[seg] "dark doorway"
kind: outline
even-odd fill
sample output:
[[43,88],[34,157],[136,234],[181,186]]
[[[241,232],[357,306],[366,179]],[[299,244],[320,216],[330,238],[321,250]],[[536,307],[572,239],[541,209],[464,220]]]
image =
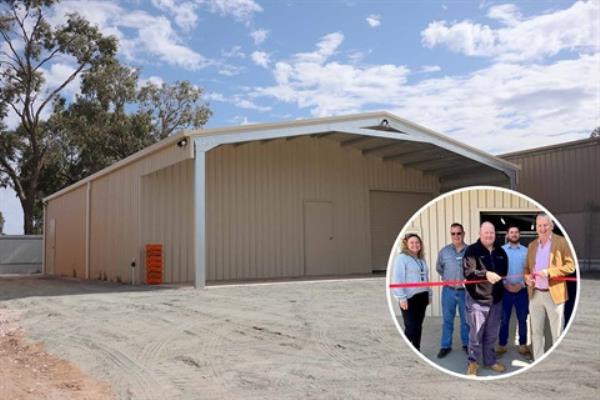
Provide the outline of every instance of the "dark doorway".
[[[490,222],[495,226],[496,232],[496,246],[503,246],[506,242],[506,235],[508,226],[514,224],[518,226],[521,233],[521,243],[526,246],[535,239],[536,235],[535,226],[535,220],[537,213],[525,212],[480,212],[480,224],[484,222]],[[564,235],[555,223],[553,232],[562,236]]]

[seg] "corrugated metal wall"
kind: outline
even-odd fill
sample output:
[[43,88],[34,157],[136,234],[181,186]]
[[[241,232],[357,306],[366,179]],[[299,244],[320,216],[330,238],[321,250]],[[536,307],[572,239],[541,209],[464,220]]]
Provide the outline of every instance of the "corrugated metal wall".
[[143,177],[142,182],[142,244],[159,243],[163,245],[164,279],[168,282],[188,282],[194,280],[194,215],[193,211],[194,169],[194,160],[187,160]]
[[560,148],[552,150],[526,153],[502,157],[523,167],[519,175],[518,190],[539,202],[554,214],[580,212],[584,212],[586,201],[594,201],[600,206],[600,179],[598,175],[600,168],[600,140],[596,139],[585,145]]
[[304,275],[303,212],[305,201],[329,201],[333,203],[335,262],[335,273],[342,274],[370,272],[369,189],[398,190],[438,194],[437,178],[412,170],[405,170],[399,163],[384,163],[379,158],[362,155],[358,149],[340,146],[338,142],[329,139],[304,136],[289,140],[281,139],[265,142],[253,142],[239,146],[227,145],[216,148],[207,153],[206,195],[207,207],[207,281],[300,276]]
[[[538,211],[534,204],[522,198],[500,190],[482,189],[464,191],[439,199],[421,213],[409,226],[409,230],[419,233],[423,240],[427,265],[429,265],[430,279],[437,282],[440,278],[435,269],[439,250],[451,242],[449,225],[454,222],[462,223],[466,231],[465,242],[469,244],[477,241],[480,222],[480,211]],[[434,288],[434,297],[429,312],[433,315],[441,315],[440,305],[441,301],[441,288]],[[399,243],[397,240],[396,245],[396,251]]]
[[537,200],[556,216],[567,231],[573,242],[578,258],[586,260],[600,259],[600,234],[595,234],[594,225],[593,210],[600,208],[600,179],[598,175],[600,170],[600,139],[590,139],[584,142],[573,145],[566,144],[563,146],[546,150],[542,149],[530,152],[519,153],[501,157],[507,160],[520,165],[522,168],[519,175],[518,190]]
[[[146,175],[193,157],[193,145],[181,148],[175,143],[96,179],[91,182],[90,215],[90,278],[127,282],[131,280],[131,262],[134,258],[137,264],[135,281],[139,283],[143,276],[143,246],[140,221],[142,210],[140,197],[142,176]],[[56,271],[65,271],[72,276],[72,262],[77,254],[77,263],[85,265],[85,185],[48,201],[46,220],[56,219],[56,254],[55,259]],[[76,210],[77,219],[70,215]]]
[[[85,226],[86,186],[84,185],[48,203],[46,214],[46,221],[54,220],[55,228],[54,245],[50,239],[45,241],[46,248],[45,255],[50,256],[54,255],[54,271],[47,271],[59,276],[77,277],[81,278],[85,277]],[[50,246],[54,246],[54,249],[50,249]]]
[[32,274],[42,272],[42,254],[43,238],[39,235],[0,235],[0,274]]

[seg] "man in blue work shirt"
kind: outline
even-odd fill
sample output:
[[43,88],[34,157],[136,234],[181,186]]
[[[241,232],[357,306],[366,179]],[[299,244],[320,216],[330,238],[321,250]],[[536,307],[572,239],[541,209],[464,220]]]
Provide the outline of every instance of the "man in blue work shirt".
[[[443,287],[442,292],[442,307],[443,321],[441,341],[441,348],[437,356],[439,358],[443,358],[451,351],[454,326],[454,322],[457,306],[460,318],[460,325],[462,346],[464,351],[468,352],[468,346],[469,328],[465,319],[465,290],[464,285],[451,284]],[[439,252],[436,267],[437,272],[441,276],[443,281],[464,281],[462,260],[467,246],[463,239],[465,234],[463,226],[459,223],[455,222],[450,227],[451,243],[442,248]]]
[[504,293],[502,299],[503,310],[502,319],[499,335],[499,346],[495,352],[499,356],[507,352],[507,344],[509,333],[509,328],[512,309],[514,306],[518,322],[519,346],[519,353],[526,357],[530,357],[531,353],[527,345],[527,321],[529,304],[528,295],[523,275],[525,266],[527,259],[527,247],[519,243],[520,231],[517,225],[509,225],[506,238],[507,242],[503,247],[508,257],[508,272],[507,276],[504,280]]

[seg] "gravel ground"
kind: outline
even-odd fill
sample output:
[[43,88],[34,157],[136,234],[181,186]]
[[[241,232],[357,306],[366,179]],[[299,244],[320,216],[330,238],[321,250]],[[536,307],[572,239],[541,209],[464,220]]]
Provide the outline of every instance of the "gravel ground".
[[469,381],[445,374],[427,364],[409,349],[395,328],[386,303],[384,278],[278,283],[236,286],[213,286],[203,290],[181,287],[148,288],[101,283],[39,278],[0,279],[0,309],[19,315],[19,322],[29,343],[42,342],[46,351],[75,365],[94,379],[109,383],[116,399],[395,399],[408,398],[431,399],[504,399],[511,398],[546,399],[561,398],[598,399],[600,376],[600,317],[595,300],[600,289],[600,281],[584,279],[575,322],[567,336],[552,354],[533,368],[508,379],[484,382]]

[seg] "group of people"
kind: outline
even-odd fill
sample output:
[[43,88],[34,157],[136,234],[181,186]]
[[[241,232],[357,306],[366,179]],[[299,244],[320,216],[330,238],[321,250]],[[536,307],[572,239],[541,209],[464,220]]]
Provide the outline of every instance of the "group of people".
[[[495,245],[496,234],[494,225],[489,222],[481,223],[478,240],[470,245],[466,245],[464,227],[457,222],[450,225],[451,242],[440,250],[435,267],[443,282],[441,301],[443,319],[440,350],[437,357],[442,359],[451,352],[455,318],[457,309],[460,319],[460,334],[463,350],[467,356],[467,375],[477,375],[481,358],[484,366],[496,372],[504,372],[507,368],[496,359],[507,352],[510,318],[514,307],[518,319],[519,354],[537,361],[544,353],[545,319],[548,318],[551,335],[554,344],[564,328],[564,306],[568,296],[565,281],[556,278],[572,274],[575,270],[575,264],[569,245],[563,237],[553,234],[553,222],[547,214],[538,214],[535,221],[537,237],[526,247],[520,243],[520,231],[518,226],[510,225],[507,230],[505,245],[499,246]],[[420,350],[422,328],[427,306],[431,304],[432,290],[429,284],[429,269],[425,261],[422,240],[416,233],[409,233],[402,239],[401,250],[394,263],[392,283],[404,283],[410,285],[392,289],[393,295],[398,301],[404,323],[406,337],[416,349]],[[527,318],[530,314],[532,353],[528,346]]]

